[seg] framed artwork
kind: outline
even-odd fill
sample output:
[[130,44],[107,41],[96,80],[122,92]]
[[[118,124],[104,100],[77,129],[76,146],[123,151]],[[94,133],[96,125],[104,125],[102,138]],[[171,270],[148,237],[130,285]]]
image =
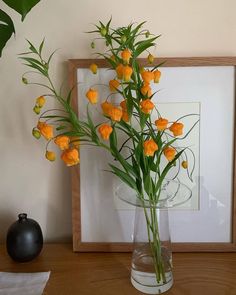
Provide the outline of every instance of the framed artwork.
[[[236,57],[196,57],[194,58],[159,58],[154,62],[158,64],[164,62],[161,68],[162,76],[154,91],[158,91],[153,99],[161,114],[176,119],[187,113],[195,114],[189,122],[184,122],[187,127],[194,123],[195,127],[187,144],[192,146],[195,157],[195,171],[192,177],[193,181],[185,184],[192,189],[192,197],[187,202],[169,210],[171,237],[174,252],[236,251],[236,218],[235,129],[235,75]],[[72,210],[73,232],[73,250],[81,252],[95,251],[106,252],[127,252],[132,250],[132,240],[134,216],[134,208],[125,204],[118,199],[115,192],[119,182],[113,175],[106,172],[108,162],[113,159],[106,152],[95,147],[80,146],[80,153],[81,162],[79,166],[71,168],[72,174]],[[107,62],[102,59],[71,59],[69,63],[69,79],[70,87],[74,87],[72,102],[76,112],[82,119],[86,117],[86,110],[87,100],[84,95],[90,86],[98,88],[102,100],[106,100],[109,90],[105,84],[114,77],[114,72],[109,70]],[[95,61],[99,68],[98,75],[93,75],[89,69],[90,64]],[[141,66],[148,67],[145,59],[139,60]],[[99,104],[95,108],[95,115],[99,119]],[[117,99],[115,95],[111,98],[115,104]],[[184,176],[181,181],[185,182]]]

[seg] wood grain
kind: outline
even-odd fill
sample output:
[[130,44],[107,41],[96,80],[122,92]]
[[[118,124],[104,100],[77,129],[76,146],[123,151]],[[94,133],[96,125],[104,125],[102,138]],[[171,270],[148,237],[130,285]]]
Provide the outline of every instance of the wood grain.
[[[35,260],[31,262],[19,264],[12,261],[7,255],[4,247],[0,246],[0,271],[19,272],[32,272],[51,271],[51,275],[45,290],[44,295],[88,295],[94,294],[99,295],[137,295],[142,294],[133,288],[130,282],[130,273],[131,253],[73,253],[71,244],[63,244],[53,245],[45,245],[45,246],[40,256]],[[174,275],[174,287],[165,295],[224,295],[236,295],[236,254],[232,253],[177,253],[173,255]]]
[[[90,243],[82,242],[81,235],[80,185],[80,172],[79,167],[80,166],[71,168],[72,182],[72,212],[73,234],[73,247],[74,251],[85,252],[128,252],[132,251],[133,245],[130,243]],[[233,158],[234,156],[233,167],[232,200],[231,233],[231,243],[173,243],[173,252],[231,252],[236,251],[236,173],[235,175],[236,167],[236,148],[235,150],[236,142],[236,128],[234,131],[234,151]],[[160,58],[156,58],[152,66],[155,66],[164,62],[163,67],[178,67],[213,66],[236,66],[236,57],[164,57]],[[107,61],[103,59],[71,59],[68,61],[69,71],[69,84],[71,88],[74,87],[72,94],[72,104],[77,116],[78,114],[78,101],[77,76],[77,70],[81,68],[88,68],[94,61],[101,68],[107,68],[109,65]],[[139,62],[141,66],[148,66],[147,59],[141,58]],[[234,117],[236,114],[236,102],[235,105],[235,110]],[[236,122],[235,117],[234,120]]]
[[[156,58],[151,66],[155,66],[161,63],[163,63],[162,67],[170,67],[203,66],[235,66],[236,64],[236,57],[234,56],[230,56],[226,57],[164,57]],[[76,68],[89,68],[90,64],[94,62],[101,68],[103,67],[105,68],[109,67],[109,63],[106,60],[102,59],[69,59],[69,63],[71,66],[71,64]],[[140,65],[143,66],[149,66],[151,65],[147,63],[147,59],[143,58],[139,58],[141,59],[138,59]]]

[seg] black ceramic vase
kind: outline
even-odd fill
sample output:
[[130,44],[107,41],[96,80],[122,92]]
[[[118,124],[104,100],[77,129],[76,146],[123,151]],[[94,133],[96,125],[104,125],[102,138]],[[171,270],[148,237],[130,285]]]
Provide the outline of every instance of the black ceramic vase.
[[11,225],[7,233],[7,249],[8,253],[13,260],[20,262],[26,262],[31,260],[37,257],[41,251],[43,246],[43,237],[41,229],[38,223],[34,219],[27,218],[27,214],[22,213],[18,215],[19,219]]

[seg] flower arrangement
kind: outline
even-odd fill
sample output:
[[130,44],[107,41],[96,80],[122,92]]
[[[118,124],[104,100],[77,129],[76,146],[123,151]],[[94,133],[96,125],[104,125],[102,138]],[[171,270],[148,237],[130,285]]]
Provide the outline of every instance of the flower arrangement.
[[[50,77],[49,70],[52,57],[54,53],[46,60],[43,56],[44,40],[38,48],[29,42],[29,52],[24,53],[20,56],[27,64],[47,80],[47,84],[29,82],[24,74],[21,80],[26,84],[38,84],[50,92],[37,98],[33,110],[38,116],[37,123],[32,132],[35,138],[44,137],[47,143],[45,156],[50,161],[54,161],[57,157],[51,147],[54,143],[61,151],[61,158],[68,167],[79,163],[79,145],[85,144],[92,145],[105,149],[112,155],[115,161],[109,164],[112,173],[116,175],[123,182],[135,191],[139,200],[144,203],[147,199],[152,209],[152,219],[146,214],[148,236],[155,268],[157,282],[166,281],[164,267],[160,252],[160,242],[158,238],[158,222],[154,207],[158,204],[163,183],[170,170],[177,169],[176,178],[180,169],[185,169],[187,176],[191,178],[194,166],[190,172],[188,165],[187,147],[180,148],[176,143],[187,136],[194,126],[185,134],[183,121],[185,116],[172,121],[168,118],[163,118],[154,103],[152,98],[158,93],[153,93],[152,88],[153,83],[158,83],[161,77],[160,64],[153,66],[154,57],[150,52],[159,36],[154,36],[147,30],[143,29],[144,22],[137,25],[133,24],[115,29],[111,27],[111,20],[106,24],[99,22],[94,31],[90,32],[98,35],[105,42],[107,49],[105,53],[98,53],[99,57],[105,58],[113,72],[113,76],[107,86],[110,90],[110,94],[101,101],[99,97],[98,85],[93,85],[88,89],[84,98],[88,100],[87,109],[87,120],[80,120],[71,106],[72,88],[65,97],[55,87]],[[59,109],[43,110],[46,102],[46,97],[54,97],[60,105]],[[104,119],[99,124],[95,124],[91,115],[96,105]],[[148,69],[141,67],[138,59],[144,52],[148,52],[147,59]],[[96,75],[99,70],[94,62],[90,67],[91,75]],[[118,104],[113,104],[110,98],[114,95],[119,95],[120,99]],[[119,134],[124,134],[126,138],[124,142],[120,142]],[[155,110],[156,117],[153,122],[151,115]],[[95,40],[91,44],[92,49],[96,47]],[[124,154],[124,149],[129,152],[128,156]]]

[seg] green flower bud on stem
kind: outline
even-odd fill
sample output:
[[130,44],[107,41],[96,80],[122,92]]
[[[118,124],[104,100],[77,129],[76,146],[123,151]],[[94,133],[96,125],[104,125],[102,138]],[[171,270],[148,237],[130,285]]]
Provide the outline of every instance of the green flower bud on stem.
[[105,37],[107,33],[107,31],[105,27],[104,27],[100,29],[101,36]]
[[93,48],[95,48],[95,43],[93,42],[91,42],[91,48],[95,49]]
[[28,80],[24,77],[22,77],[22,81],[24,84],[28,84]]
[[35,111],[35,114],[39,115],[37,114],[40,114],[41,108],[37,105],[35,105],[33,109],[34,113]]
[[147,39],[150,35],[150,32],[148,30],[145,34],[145,36]]
[[124,43],[127,41],[127,38],[124,34],[121,38],[121,42]]
[[41,134],[39,130],[35,129],[32,130],[32,135],[37,139],[39,139],[41,136]]

